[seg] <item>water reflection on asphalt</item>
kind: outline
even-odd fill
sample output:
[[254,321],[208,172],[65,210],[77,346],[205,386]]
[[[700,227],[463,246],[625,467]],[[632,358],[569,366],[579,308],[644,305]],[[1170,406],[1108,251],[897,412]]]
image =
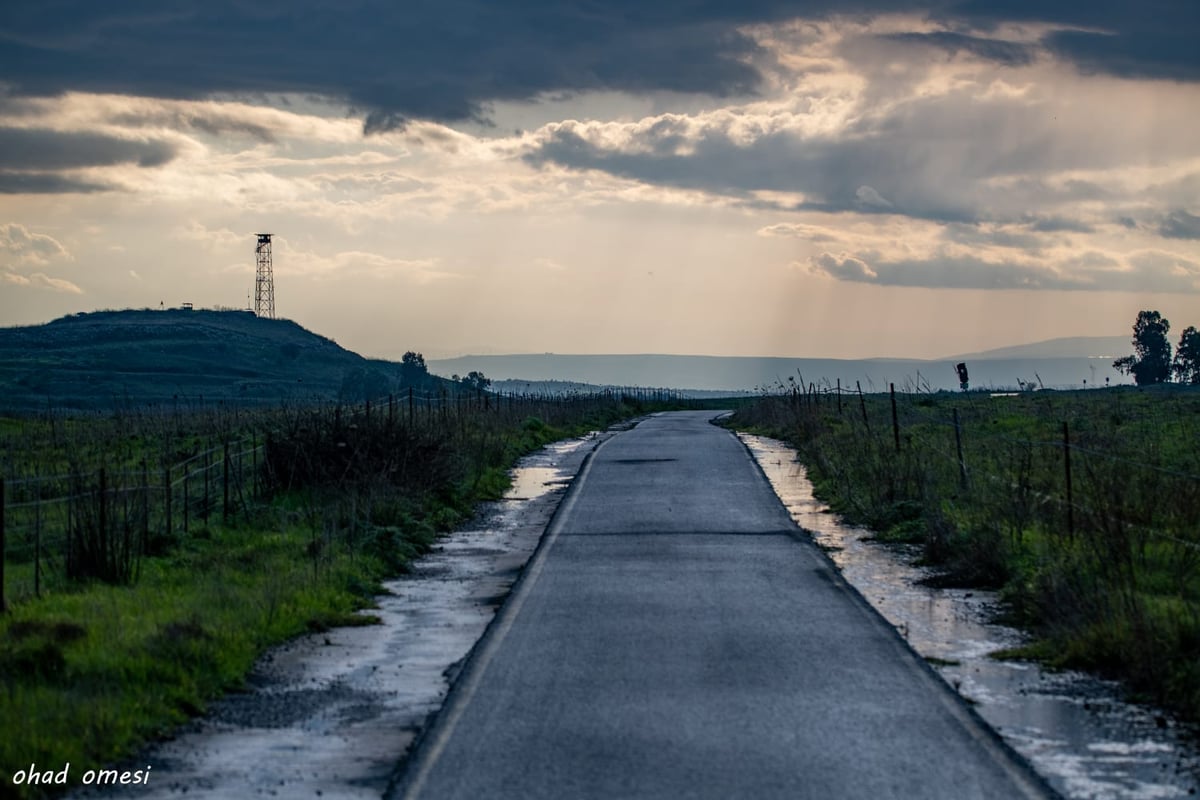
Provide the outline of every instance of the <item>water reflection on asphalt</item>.
[[825,550],[847,579],[976,710],[1062,794],[1074,798],[1149,800],[1195,796],[1200,790],[1200,745],[1195,730],[1176,723],[1158,710],[1124,702],[1117,685],[1074,672],[1048,673],[1034,664],[991,659],[988,654],[1024,642],[1021,632],[991,622],[999,603],[995,594],[987,591],[933,589],[916,583],[931,573],[911,563],[916,551],[867,541],[870,531],[844,524],[812,496],[812,487],[792,448],[776,440],[742,434],[743,439],[797,523]]

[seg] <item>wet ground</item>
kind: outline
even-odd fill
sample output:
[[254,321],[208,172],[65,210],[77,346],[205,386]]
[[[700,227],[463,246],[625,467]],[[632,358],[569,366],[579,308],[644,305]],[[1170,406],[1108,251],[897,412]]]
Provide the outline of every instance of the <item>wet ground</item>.
[[472,524],[441,539],[432,552],[414,563],[410,574],[388,582],[373,613],[382,619],[382,625],[340,629],[300,638],[270,652],[259,663],[248,680],[247,690],[214,703],[206,716],[187,725],[174,739],[154,746],[130,763],[129,769],[153,768],[147,785],[76,793],[76,797],[197,798],[259,797],[377,799],[385,792],[399,763],[432,712],[440,707],[458,666],[478,640],[537,545],[567,486],[589,451],[608,433],[554,444],[522,460],[513,472],[513,485],[502,500],[482,506]]
[[810,533],[848,580],[977,711],[1060,792],[1071,798],[1149,800],[1195,796],[1200,790],[1200,744],[1195,730],[1181,726],[1156,709],[1123,702],[1119,687],[1075,672],[1047,673],[1034,664],[993,660],[988,654],[1023,642],[1020,632],[991,622],[999,603],[993,592],[933,589],[917,584],[930,573],[910,563],[915,552],[867,541],[870,531],[843,524],[812,496],[812,487],[790,447],[772,439],[741,435],[796,522]]

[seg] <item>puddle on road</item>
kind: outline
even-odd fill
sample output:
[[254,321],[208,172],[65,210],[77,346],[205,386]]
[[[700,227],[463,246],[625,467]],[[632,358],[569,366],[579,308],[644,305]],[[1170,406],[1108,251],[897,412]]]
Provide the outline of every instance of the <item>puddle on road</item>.
[[843,524],[812,496],[812,487],[790,446],[772,439],[740,434],[796,522],[810,532],[850,582],[908,641],[919,654],[937,664],[937,671],[1059,791],[1068,797],[1101,800],[1153,800],[1188,797],[1200,794],[1200,745],[1195,731],[1173,722],[1156,710],[1123,702],[1117,685],[1074,672],[1046,673],[1035,664],[994,661],[987,654],[1024,642],[1021,632],[990,622],[999,603],[994,593],[974,590],[942,590],[916,585],[930,571],[908,564],[916,552],[865,541],[870,531]]
[[377,598],[381,625],[338,629],[297,639],[263,656],[248,680],[248,691],[214,702],[206,716],[186,725],[173,740],[157,744],[129,762],[131,769],[153,768],[150,785],[76,792],[75,797],[170,798],[315,797],[351,800],[380,797],[430,713],[440,708],[456,669],[482,634],[541,537],[564,490],[601,434],[553,444],[521,460],[513,473],[513,485],[502,500],[485,504],[467,528],[447,535],[403,577],[384,583],[390,594]]

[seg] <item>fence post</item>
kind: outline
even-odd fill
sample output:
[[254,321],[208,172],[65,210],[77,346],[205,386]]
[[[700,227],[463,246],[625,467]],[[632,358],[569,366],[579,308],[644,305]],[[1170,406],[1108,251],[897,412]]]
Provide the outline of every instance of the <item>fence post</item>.
[[842,414],[842,393],[840,379],[839,377],[837,380],[837,409],[839,416]]
[[1071,449],[1068,424],[1065,420],[1062,425],[1063,433],[1064,461],[1066,486],[1067,520],[1068,537],[1074,538],[1073,499],[1070,454]]
[[229,519],[230,465],[229,446],[227,440],[223,445],[223,524],[228,524]]
[[103,466],[99,472],[99,539],[100,545],[99,550],[101,557],[107,559],[109,553],[108,538],[107,513],[108,504],[107,501],[107,479],[106,470]]
[[5,597],[5,577],[4,570],[6,549],[5,516],[5,490],[4,479],[0,476],[0,613],[5,613],[7,609]]
[[890,383],[891,408],[894,436],[895,450],[898,454],[900,451],[900,437],[894,383]]
[[190,468],[186,462],[184,463],[183,490],[183,531],[185,536],[189,534],[190,498]]
[[868,435],[870,435],[870,428],[868,415],[865,403],[865,399],[861,387],[861,382],[856,381],[856,386],[860,401],[861,412],[865,427]]
[[202,519],[207,528],[209,520],[209,501],[210,479],[210,450],[204,451],[204,461],[203,474],[204,478],[203,485]]
[[34,506],[35,519],[34,524],[35,548],[35,570],[34,574],[35,592],[35,597],[40,598],[40,584],[41,530],[42,526],[40,508],[41,510],[41,492],[39,488],[37,500]]
[[964,491],[967,487],[967,473],[962,449],[961,432],[958,408],[953,408],[953,419],[955,434],[957,456],[959,465],[960,479],[960,484]]
[[166,537],[170,537],[172,530],[172,513],[171,508],[172,504],[171,467],[169,464],[164,467],[164,477],[163,481],[164,491],[164,525]]
[[[150,489],[148,479],[148,469],[146,461],[142,459],[141,464],[142,489],[141,496],[142,525],[141,538],[141,553],[144,557],[148,549],[149,519],[149,493]],[[140,559],[138,563],[140,571]]]

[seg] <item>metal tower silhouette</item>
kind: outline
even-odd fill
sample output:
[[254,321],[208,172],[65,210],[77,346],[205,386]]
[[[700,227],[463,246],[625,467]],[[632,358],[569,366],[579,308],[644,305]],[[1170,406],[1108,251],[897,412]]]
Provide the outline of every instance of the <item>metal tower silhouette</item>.
[[272,263],[272,234],[268,233],[257,234],[256,257],[257,265],[254,308],[255,315],[275,319],[275,306]]

